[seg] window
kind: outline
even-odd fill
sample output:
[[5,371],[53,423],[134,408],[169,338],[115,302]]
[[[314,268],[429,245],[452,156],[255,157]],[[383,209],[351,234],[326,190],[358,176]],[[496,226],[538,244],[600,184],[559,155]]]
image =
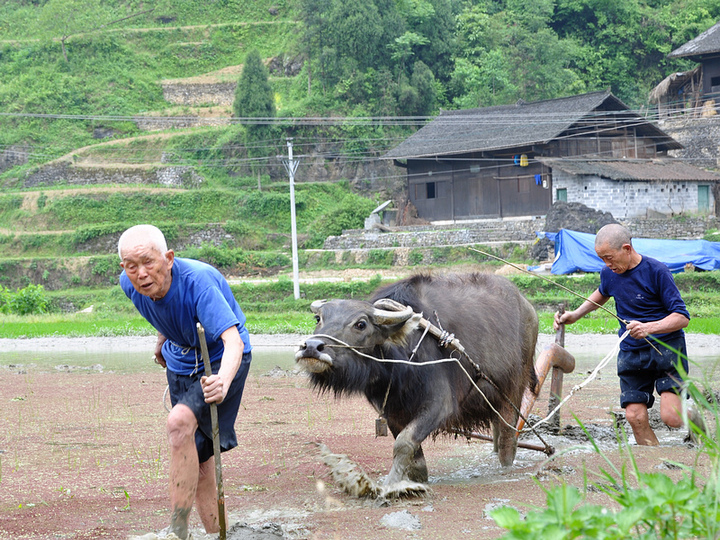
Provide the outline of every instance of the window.
[[556,189],[556,200],[558,201],[567,202],[567,188],[560,188]]
[[426,184],[427,194],[427,199],[432,199],[436,198],[436,183],[434,182],[429,182]]

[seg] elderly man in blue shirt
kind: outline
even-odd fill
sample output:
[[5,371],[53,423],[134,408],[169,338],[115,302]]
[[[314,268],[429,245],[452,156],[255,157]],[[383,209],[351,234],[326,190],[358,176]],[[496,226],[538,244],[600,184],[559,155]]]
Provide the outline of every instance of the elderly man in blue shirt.
[[[662,421],[670,427],[679,428],[682,424],[680,392],[683,381],[676,367],[679,361],[687,374],[688,366],[684,329],[689,323],[690,315],[667,266],[655,259],[641,255],[634,249],[630,232],[620,224],[609,224],[600,229],[596,235],[595,250],[606,266],[601,270],[599,287],[576,310],[555,314],[554,325],[571,324],[606,303],[610,297],[614,297],[618,317],[621,321],[619,335],[629,331],[629,335],[620,345],[617,362],[617,369],[621,387],[621,406],[626,410],[626,416],[638,445],[658,445],[658,440],[649,423],[648,409],[654,404],[653,387],[660,396],[660,413]],[[704,422],[696,409],[691,409],[691,421],[703,428]],[[655,337],[667,346],[656,343],[651,347]]]
[[[251,348],[244,315],[233,295],[227,282],[217,269],[203,262],[175,257],[173,250],[168,249],[163,233],[153,225],[137,225],[126,230],[119,239],[118,250],[123,270],[119,284],[138,310],[159,333],[155,353],[156,362],[165,367],[172,407],[166,425],[170,449],[170,483],[171,522],[167,531],[184,540],[189,537],[188,525],[189,515],[194,503],[207,533],[219,532],[219,523],[210,407],[209,403],[217,403],[221,452],[238,446],[234,426],[251,360]],[[205,377],[196,322],[201,323],[205,330],[213,375]]]

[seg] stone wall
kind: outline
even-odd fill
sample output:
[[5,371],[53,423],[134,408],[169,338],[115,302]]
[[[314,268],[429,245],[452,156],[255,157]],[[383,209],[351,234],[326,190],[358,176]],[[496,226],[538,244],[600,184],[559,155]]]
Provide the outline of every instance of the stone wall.
[[474,222],[428,226],[397,227],[392,232],[381,232],[377,230],[357,230],[343,231],[342,236],[329,236],[324,243],[324,249],[366,249],[389,248],[416,248],[441,246],[504,243],[532,243],[536,237],[535,232],[544,229],[544,219],[537,218],[514,220],[485,220]]
[[715,170],[720,169],[720,116],[698,118],[680,117],[660,121],[658,127],[684,146],[684,149],[669,151],[670,156],[687,160],[694,165],[698,167]]
[[147,131],[154,131],[160,130],[210,126],[225,126],[230,124],[230,117],[203,117],[190,115],[179,117],[153,117],[149,116],[143,117],[134,117],[134,121],[140,130]]
[[16,166],[22,165],[28,162],[29,153],[32,152],[32,148],[19,145],[8,146],[3,152],[0,153],[0,173],[10,169]]
[[720,229],[720,218],[715,216],[695,217],[690,217],[680,216],[672,219],[636,219],[621,220],[622,224],[626,226],[630,230],[634,237],[651,238],[678,239],[699,239],[703,237],[707,231]]
[[232,105],[234,97],[237,82],[207,83],[176,83],[166,82],[162,84],[164,99],[171,103],[181,105],[191,105],[195,106],[200,105],[214,104],[219,105]]
[[74,166],[68,162],[60,162],[43,166],[28,174],[23,183],[23,187],[27,188],[60,185],[91,185],[114,184],[159,184],[174,187],[196,187],[202,183],[203,179],[192,167],[182,166],[157,167],[150,169],[127,167],[123,168],[81,167]]
[[[392,232],[381,232],[377,230],[344,230],[342,235],[328,237],[323,245],[325,250],[356,250],[426,248],[430,247],[479,244],[492,245],[511,243],[528,246],[537,240],[536,232],[542,232],[545,228],[545,218],[531,217],[533,218],[505,220],[498,219],[439,226],[396,227]],[[619,220],[622,224],[628,227],[635,237],[677,239],[699,239],[709,230],[720,228],[720,219],[713,216],[706,217],[681,217],[669,219],[643,219],[639,218]]]

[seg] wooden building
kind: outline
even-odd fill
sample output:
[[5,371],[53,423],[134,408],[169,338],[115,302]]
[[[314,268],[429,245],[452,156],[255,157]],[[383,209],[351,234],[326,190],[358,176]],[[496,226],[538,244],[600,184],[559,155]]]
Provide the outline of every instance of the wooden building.
[[657,104],[659,117],[666,117],[679,112],[689,113],[695,116],[711,114],[716,114],[716,109],[720,107],[720,22],[719,22],[695,38],[669,53],[668,58],[686,58],[700,64],[690,71],[672,73],[667,77],[650,92],[649,99],[651,103]]
[[662,158],[669,150],[683,147],[654,125],[641,117],[609,92],[604,91],[557,99],[528,103],[521,100],[513,105],[444,112],[384,156],[407,170],[407,192],[409,201],[417,208],[419,217],[432,221],[446,221],[540,215],[544,215],[558,195],[554,193],[552,168],[557,162],[543,162],[549,158],[568,160],[601,161]]

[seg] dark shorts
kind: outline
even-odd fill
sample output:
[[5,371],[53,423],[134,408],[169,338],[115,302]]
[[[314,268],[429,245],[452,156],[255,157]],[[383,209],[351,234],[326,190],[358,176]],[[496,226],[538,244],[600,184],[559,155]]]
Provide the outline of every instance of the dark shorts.
[[[170,397],[172,406],[181,403],[189,407],[194,413],[198,423],[198,428],[195,435],[195,440],[200,463],[205,462],[213,456],[212,424],[211,420],[210,405],[205,403],[200,380],[204,372],[189,376],[177,374],[166,369]],[[253,356],[249,353],[244,353],[241,364],[225,399],[217,406],[221,453],[237,446],[237,440],[234,427],[251,361]],[[213,367],[213,373],[217,373],[221,363],[217,362]]]
[[[660,353],[649,346],[639,350],[625,351],[621,350],[618,354],[617,367],[621,391],[620,400],[622,409],[632,403],[644,403],[650,409],[654,403],[653,386],[659,395],[667,391],[672,391],[679,394],[682,383],[681,377],[676,368],[679,360],[687,374],[688,366],[685,338],[681,336],[664,342],[673,350],[653,341]],[[680,358],[675,350],[683,354]]]

